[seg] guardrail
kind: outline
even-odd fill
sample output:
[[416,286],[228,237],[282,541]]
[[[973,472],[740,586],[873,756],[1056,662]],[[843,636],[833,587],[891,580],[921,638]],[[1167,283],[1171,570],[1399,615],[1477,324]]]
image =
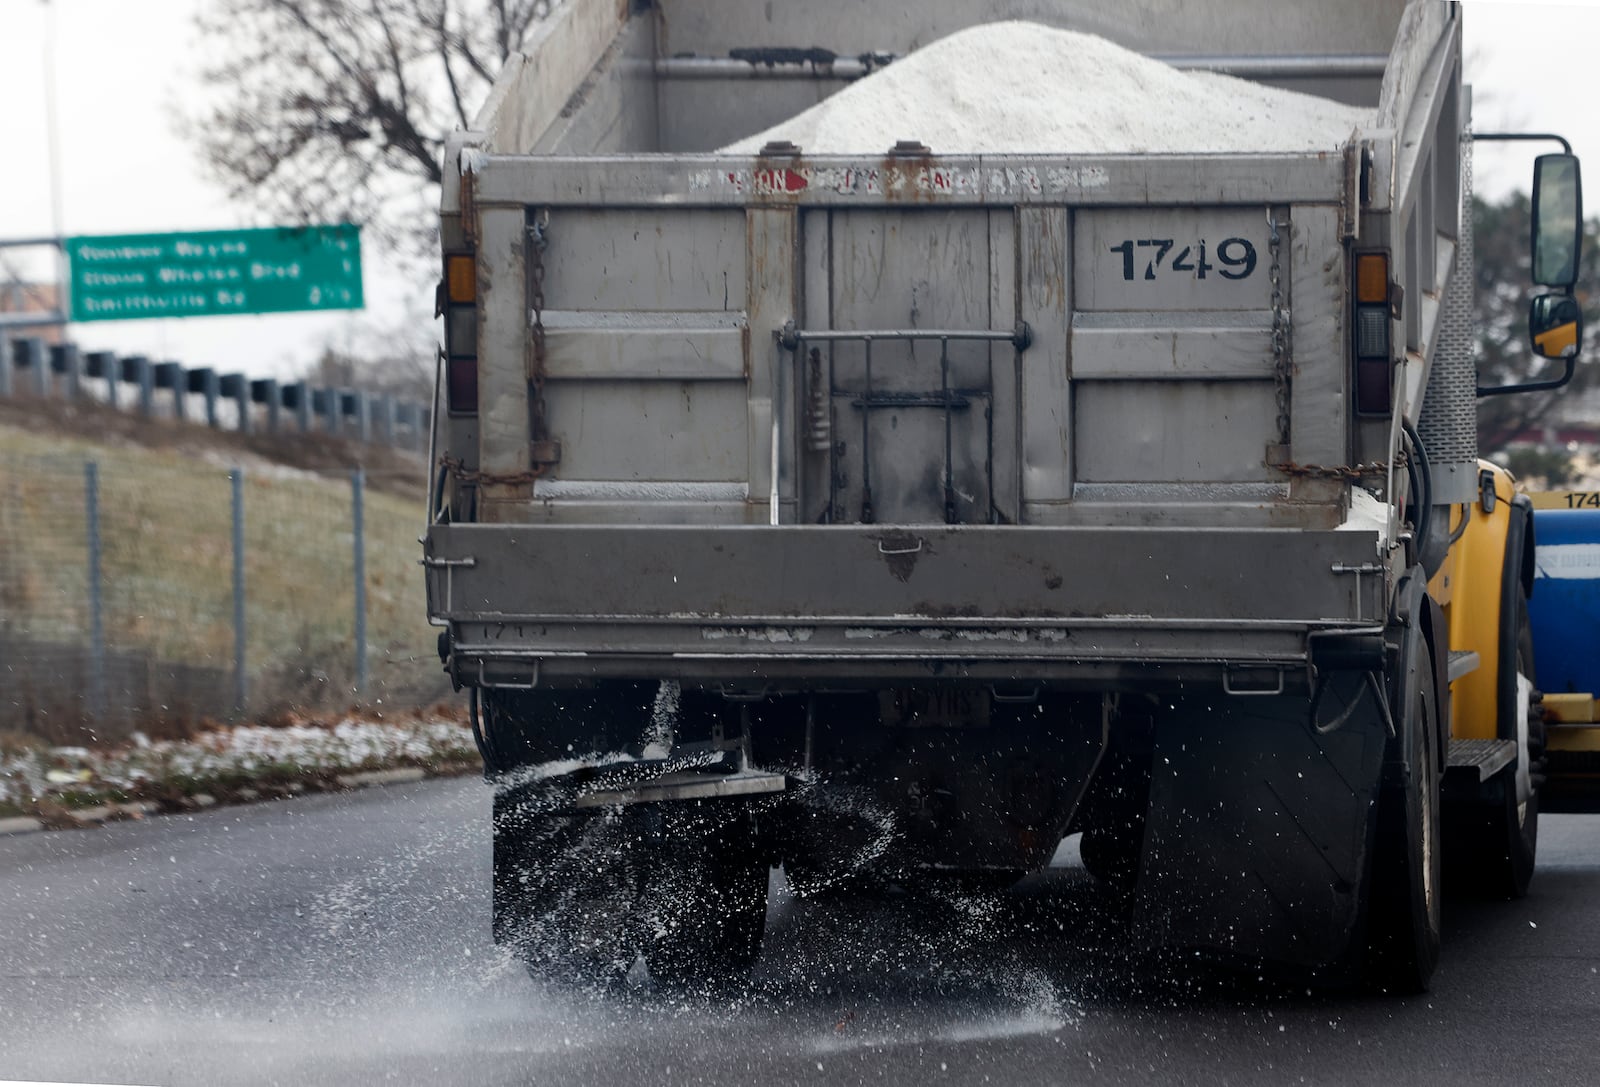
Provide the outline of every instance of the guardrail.
[[36,396],[65,399],[90,398],[152,418],[162,416],[185,419],[192,413],[213,428],[249,432],[320,431],[352,439],[420,451],[425,450],[431,421],[431,407],[419,401],[349,389],[314,386],[305,381],[281,382],[271,378],[253,379],[238,373],[221,373],[210,367],[191,368],[174,361],[153,361],[142,355],[123,356],[109,351],[82,352],[76,344],[48,344],[36,337],[0,338],[0,397]]

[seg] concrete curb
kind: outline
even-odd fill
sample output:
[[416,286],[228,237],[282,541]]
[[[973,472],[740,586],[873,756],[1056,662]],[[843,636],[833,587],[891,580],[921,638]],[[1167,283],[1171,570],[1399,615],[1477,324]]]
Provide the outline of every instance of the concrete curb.
[[131,803],[101,805],[69,812],[68,817],[80,825],[98,824],[117,817],[141,818],[159,811],[159,805],[149,802],[135,802]]
[[0,836],[30,833],[45,830],[44,822],[36,818],[24,816],[0,818]]
[[344,775],[339,775],[336,779],[340,786],[349,789],[378,785],[409,783],[423,780],[428,775],[419,767],[404,767],[394,769],[370,771]]

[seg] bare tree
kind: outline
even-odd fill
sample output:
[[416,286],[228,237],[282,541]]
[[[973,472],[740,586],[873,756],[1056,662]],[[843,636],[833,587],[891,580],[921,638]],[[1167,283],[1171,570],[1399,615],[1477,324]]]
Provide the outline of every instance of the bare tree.
[[[1542,359],[1532,353],[1527,333],[1527,305],[1532,294],[1530,253],[1531,209],[1528,194],[1514,192],[1498,203],[1474,199],[1476,268],[1476,312],[1479,336],[1477,373],[1480,385],[1517,384],[1559,375],[1563,364]],[[1511,444],[1534,439],[1540,427],[1553,417],[1565,397],[1594,387],[1600,378],[1590,366],[1579,366],[1572,384],[1560,391],[1497,396],[1478,402],[1479,448],[1486,454],[1501,453]],[[1600,323],[1600,219],[1584,223],[1584,246],[1575,293],[1591,336]]]
[[425,335],[414,335],[405,327],[383,329],[368,327],[342,345],[326,344],[319,358],[300,375],[314,385],[358,390],[424,402],[432,401],[434,375],[434,355],[431,341]]
[[444,138],[454,127],[466,127],[499,67],[522,43],[546,6],[543,0],[221,0],[207,5],[197,21],[209,60],[201,71],[208,89],[205,102],[186,117],[185,130],[196,140],[209,167],[234,196],[281,220],[360,222],[377,243],[418,253],[433,235],[431,204],[440,180]]

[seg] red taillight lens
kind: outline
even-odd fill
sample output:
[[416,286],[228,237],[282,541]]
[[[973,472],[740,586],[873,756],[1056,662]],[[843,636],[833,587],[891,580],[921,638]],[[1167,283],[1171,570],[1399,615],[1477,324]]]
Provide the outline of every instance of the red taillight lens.
[[447,390],[449,411],[453,414],[476,414],[478,407],[478,383],[477,360],[473,358],[449,358],[446,365]]
[[1392,383],[1392,367],[1388,360],[1363,359],[1357,361],[1356,378],[1356,410],[1359,415],[1389,415],[1393,406]]

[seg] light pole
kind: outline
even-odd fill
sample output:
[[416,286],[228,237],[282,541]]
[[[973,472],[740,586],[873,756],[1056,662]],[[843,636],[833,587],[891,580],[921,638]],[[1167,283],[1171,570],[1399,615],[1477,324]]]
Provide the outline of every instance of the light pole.
[[70,312],[68,269],[64,239],[60,141],[58,127],[56,66],[57,30],[56,8],[51,0],[41,0],[45,7],[44,77],[45,81],[44,96],[47,130],[47,151],[49,162],[51,208],[51,232],[56,241],[57,306],[63,317],[61,332],[63,343],[69,338],[65,320]]

